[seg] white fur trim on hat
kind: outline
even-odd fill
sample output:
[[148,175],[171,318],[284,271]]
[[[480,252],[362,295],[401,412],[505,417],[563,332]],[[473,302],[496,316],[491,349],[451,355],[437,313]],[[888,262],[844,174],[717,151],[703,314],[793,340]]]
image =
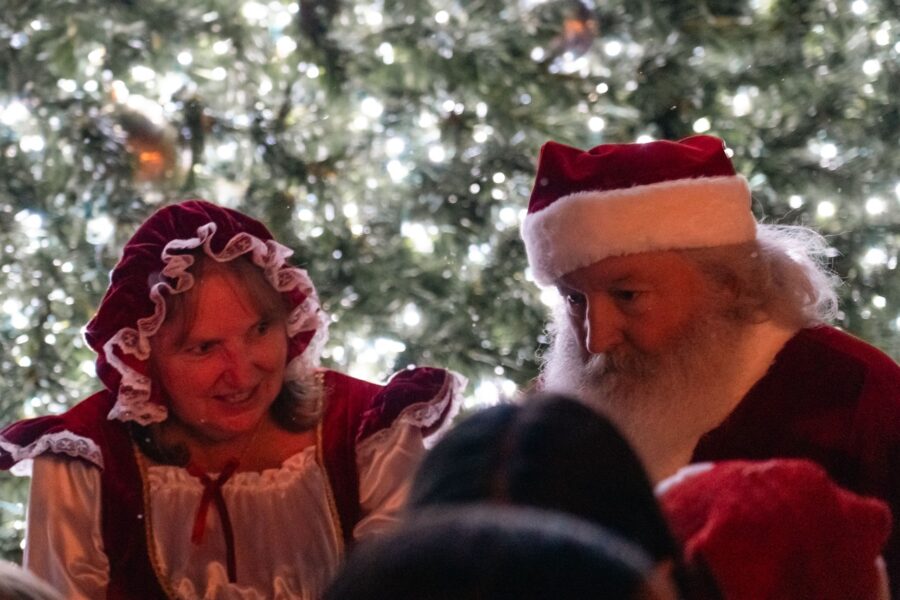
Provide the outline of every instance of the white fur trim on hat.
[[535,281],[541,285],[551,285],[561,276],[609,257],[649,251],[707,247],[740,243],[755,239],[756,223],[751,211],[749,185],[744,177],[737,175],[667,181],[624,189],[579,192],[560,197],[544,209],[527,215],[522,228],[522,235]]

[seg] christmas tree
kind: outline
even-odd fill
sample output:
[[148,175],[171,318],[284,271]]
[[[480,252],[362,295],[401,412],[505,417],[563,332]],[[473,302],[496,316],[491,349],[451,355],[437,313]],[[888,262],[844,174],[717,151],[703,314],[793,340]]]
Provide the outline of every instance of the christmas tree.
[[[751,181],[757,215],[769,222],[809,224],[822,230],[839,252],[833,265],[844,280],[840,325],[900,358],[900,279],[896,275],[900,234],[900,107],[890,90],[900,89],[900,21],[893,0],[519,1],[160,0],[6,0],[0,38],[0,423],[63,410],[96,389],[92,354],[80,338],[123,243],[141,220],[160,205],[189,197],[207,198],[258,217],[296,251],[294,262],[308,269],[333,320],[324,363],[375,380],[410,364],[435,364],[458,370],[469,378],[468,408],[490,403],[527,385],[537,371],[547,307],[557,292],[539,290],[529,279],[519,233],[538,149],[549,138],[581,147],[709,132],[727,139],[736,167]],[[0,555],[16,559],[23,526],[24,483],[5,474],[0,481]]]

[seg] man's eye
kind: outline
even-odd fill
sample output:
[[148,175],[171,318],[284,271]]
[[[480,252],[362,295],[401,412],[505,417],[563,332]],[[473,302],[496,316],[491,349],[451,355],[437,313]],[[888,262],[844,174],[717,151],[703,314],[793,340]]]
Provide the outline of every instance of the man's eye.
[[640,296],[641,292],[634,290],[616,290],[612,292],[614,298],[620,301],[629,302],[636,300]]
[[565,295],[566,303],[571,306],[583,306],[585,303],[585,299],[584,295],[575,293],[569,293]]

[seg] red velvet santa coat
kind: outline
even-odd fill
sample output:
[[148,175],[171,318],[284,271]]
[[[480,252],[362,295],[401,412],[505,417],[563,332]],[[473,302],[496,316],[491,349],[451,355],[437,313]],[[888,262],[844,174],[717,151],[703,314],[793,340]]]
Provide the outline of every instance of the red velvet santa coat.
[[[764,377],[758,381],[725,422],[701,438],[692,458],[694,462],[734,459],[765,459],[779,457],[800,457],[812,459],[823,466],[837,483],[860,494],[881,498],[890,505],[895,523],[900,523],[900,365],[879,350],[833,327],[823,326],[801,330],[784,345]],[[900,527],[895,526],[884,553],[895,594],[900,590]]]
[[[135,457],[136,450],[126,424],[106,418],[113,403],[112,395],[104,391],[91,396],[62,415],[36,418],[16,423],[0,432],[3,441],[24,448],[45,435],[66,430],[95,442],[102,452],[102,518],[101,529],[105,552],[109,558],[110,578],[106,597],[112,599],[148,599],[167,598],[166,585],[161,583],[148,550],[148,533],[145,529],[144,516],[147,512],[143,497],[146,487]],[[319,430],[320,445],[317,454],[330,484],[340,529],[346,544],[351,544],[354,525],[361,519],[355,449],[358,443],[393,424],[402,412],[419,408],[429,413],[415,419],[426,426],[422,436],[427,436],[443,424],[456,408],[458,382],[453,374],[441,369],[420,368],[399,373],[384,387],[330,371],[323,373],[328,405]],[[8,469],[16,462],[10,453],[0,449],[0,468]]]

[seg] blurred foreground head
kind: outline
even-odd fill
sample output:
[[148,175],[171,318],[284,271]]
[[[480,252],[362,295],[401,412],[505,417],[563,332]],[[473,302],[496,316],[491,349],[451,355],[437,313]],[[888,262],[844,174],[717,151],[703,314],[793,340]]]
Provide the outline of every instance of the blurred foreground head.
[[664,581],[654,580],[652,560],[636,547],[608,531],[573,517],[529,508],[474,505],[466,507],[424,510],[414,515],[391,533],[362,544],[355,549],[325,595],[323,600],[548,600],[564,597],[569,600],[595,600],[599,598],[673,600],[677,597]]

